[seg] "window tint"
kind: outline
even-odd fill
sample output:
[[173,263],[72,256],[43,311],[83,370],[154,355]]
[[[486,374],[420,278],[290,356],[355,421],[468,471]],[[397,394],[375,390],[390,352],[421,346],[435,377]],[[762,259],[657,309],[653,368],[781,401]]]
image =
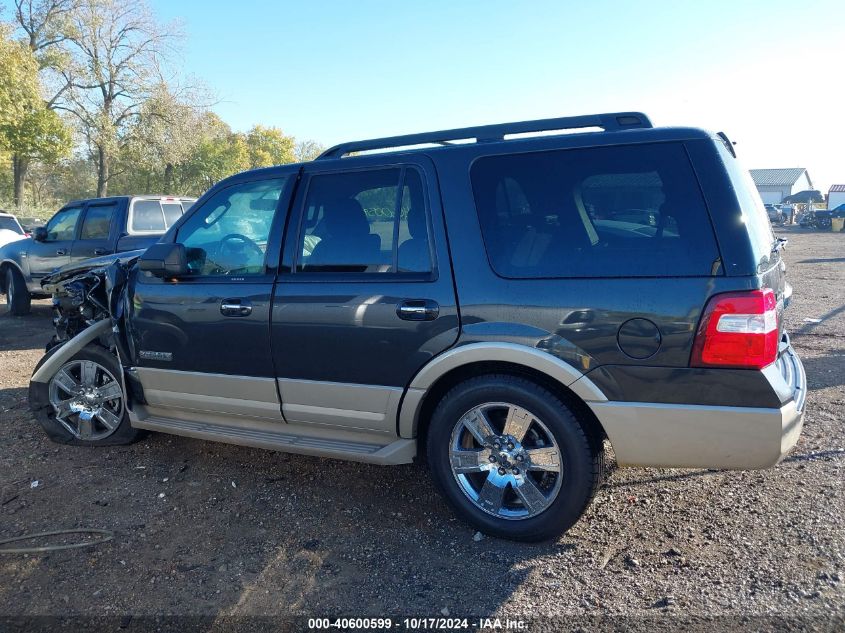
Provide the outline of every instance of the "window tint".
[[80,239],[108,239],[112,217],[116,208],[115,203],[110,205],[96,206],[89,207],[84,217],[80,234]]
[[13,217],[0,216],[0,230],[6,230],[11,231],[18,234],[23,234],[23,232],[17,221]]
[[543,277],[578,277],[685,276],[709,275],[718,254],[710,220],[682,144],[650,144],[634,146],[567,150],[487,157],[476,161],[471,172],[474,193],[488,257],[495,271],[502,276],[520,278]]
[[81,207],[74,207],[61,210],[49,220],[45,228],[47,234],[46,241],[73,240],[75,236],[75,230],[77,221],[81,211]]
[[285,178],[244,183],[223,189],[208,200],[191,216],[179,230],[177,239],[187,247],[189,274],[207,276],[219,276],[260,274],[264,272],[265,255],[271,226],[284,185]]
[[431,268],[427,215],[421,177],[415,169],[388,168],[374,170],[315,176],[311,178],[305,202],[299,241],[297,270],[303,272],[353,272],[357,273],[428,272]]

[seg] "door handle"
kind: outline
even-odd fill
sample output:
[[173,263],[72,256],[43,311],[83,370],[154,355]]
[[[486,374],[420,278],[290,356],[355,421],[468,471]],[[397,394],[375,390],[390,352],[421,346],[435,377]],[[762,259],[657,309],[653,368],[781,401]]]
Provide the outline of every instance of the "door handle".
[[95,248],[92,253],[96,256],[100,256],[108,254],[108,249],[104,248]]
[[221,302],[220,311],[224,316],[239,317],[249,316],[252,312],[252,304],[248,301],[237,299],[225,299]]
[[400,302],[397,307],[396,312],[400,319],[412,321],[429,321],[437,319],[439,315],[439,306],[436,301],[425,299],[407,299]]
[[67,250],[62,248],[56,250],[56,255],[59,256],[63,256],[67,254]]

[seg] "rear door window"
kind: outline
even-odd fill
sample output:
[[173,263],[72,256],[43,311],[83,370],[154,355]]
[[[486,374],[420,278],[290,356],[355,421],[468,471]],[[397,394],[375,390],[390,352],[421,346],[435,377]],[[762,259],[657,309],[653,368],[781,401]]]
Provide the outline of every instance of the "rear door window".
[[683,145],[670,143],[615,147],[578,149],[494,156],[478,159],[471,171],[474,194],[489,261],[499,276],[517,278],[646,277],[709,276],[719,255],[709,216]]
[[109,205],[89,206],[84,217],[80,233],[80,239],[85,240],[93,239],[100,240],[108,239],[111,225],[112,218],[116,209],[116,204],[107,204]]
[[297,271],[307,273],[427,273],[432,271],[432,265],[427,213],[421,175],[414,168],[379,168],[368,170],[315,175],[310,180],[304,206],[299,238]]

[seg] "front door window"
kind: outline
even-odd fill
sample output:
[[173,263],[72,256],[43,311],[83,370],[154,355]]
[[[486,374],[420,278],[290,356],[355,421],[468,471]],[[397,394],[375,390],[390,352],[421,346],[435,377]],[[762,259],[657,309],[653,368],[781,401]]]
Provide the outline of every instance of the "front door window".
[[259,275],[265,272],[265,258],[270,231],[275,213],[285,182],[284,177],[276,179],[243,183],[223,189],[203,204],[179,230],[177,240],[185,245],[188,257],[189,274],[193,276],[217,277]]

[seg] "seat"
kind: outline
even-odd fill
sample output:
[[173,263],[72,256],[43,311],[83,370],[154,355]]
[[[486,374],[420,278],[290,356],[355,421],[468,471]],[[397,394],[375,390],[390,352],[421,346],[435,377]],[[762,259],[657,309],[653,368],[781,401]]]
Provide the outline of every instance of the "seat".
[[400,244],[398,252],[398,267],[400,272],[427,272],[431,270],[431,263],[427,225],[424,207],[417,206],[410,209],[407,216],[408,230],[411,237]]
[[370,226],[362,207],[356,199],[344,198],[326,204],[323,211],[322,226],[323,237],[316,245],[306,263],[305,269],[333,267],[337,266],[347,270],[351,267],[361,268],[362,271],[369,266],[377,263],[381,247],[380,236],[370,233]]

